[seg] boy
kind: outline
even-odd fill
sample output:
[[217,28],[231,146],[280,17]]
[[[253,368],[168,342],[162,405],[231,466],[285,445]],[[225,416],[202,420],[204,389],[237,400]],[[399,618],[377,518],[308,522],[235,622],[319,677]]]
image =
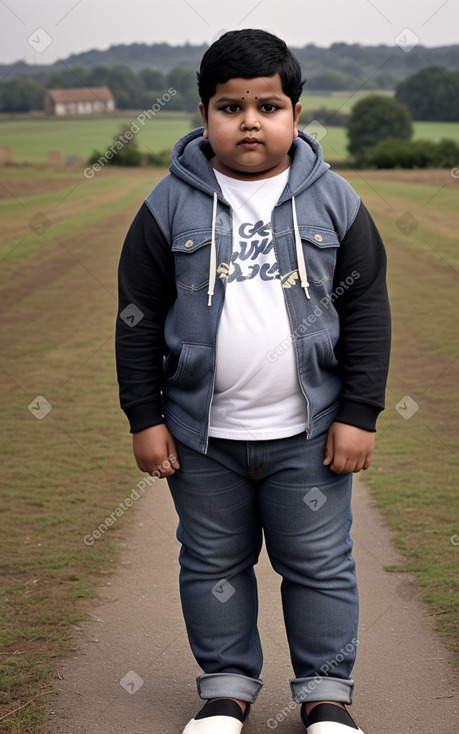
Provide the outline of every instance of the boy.
[[121,403],[130,421],[135,456],[140,470],[167,478],[179,518],[181,600],[191,648],[204,673],[197,678],[199,696],[208,702],[183,730],[188,734],[238,734],[261,685],[262,654],[257,629],[257,591],[254,570],[264,537],[272,566],[282,577],[282,596],[285,622],[294,674],[290,687],[309,734],[350,734],[359,730],[344,707],[352,701],[353,682],[350,677],[357,645],[358,600],[350,535],[352,473],[370,467],[376,419],[383,406],[388,365],[390,317],[386,291],[384,246],[372,221],[353,189],[324,163],[316,140],[297,131],[302,87],[300,66],[283,41],[261,29],[225,33],[204,55],[198,77],[203,127],[186,135],[173,149],[170,173],[148,196],[127,234],[120,262],[120,317],[117,324],[117,353]]

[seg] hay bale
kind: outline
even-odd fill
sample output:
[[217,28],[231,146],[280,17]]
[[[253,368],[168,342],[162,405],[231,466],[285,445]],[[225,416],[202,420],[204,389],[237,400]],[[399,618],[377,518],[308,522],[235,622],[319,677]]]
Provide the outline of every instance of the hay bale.
[[47,155],[47,161],[49,165],[54,166],[65,166],[65,157],[63,151],[59,150],[48,150]]
[[3,165],[8,164],[12,162],[12,156],[11,147],[9,146],[0,146],[0,165]]

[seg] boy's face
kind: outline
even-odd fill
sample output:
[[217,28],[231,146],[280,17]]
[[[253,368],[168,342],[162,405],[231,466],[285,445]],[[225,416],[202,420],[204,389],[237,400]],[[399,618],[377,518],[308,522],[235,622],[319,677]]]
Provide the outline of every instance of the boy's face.
[[217,85],[215,95],[210,99],[207,114],[202,102],[199,106],[207,138],[215,154],[211,161],[216,170],[231,177],[244,180],[269,178],[286,170],[290,164],[289,150],[294,138],[298,136],[297,126],[302,106],[298,102],[293,109],[291,99],[283,92],[280,76],[277,74],[271,77],[259,77],[251,79],[234,78]]

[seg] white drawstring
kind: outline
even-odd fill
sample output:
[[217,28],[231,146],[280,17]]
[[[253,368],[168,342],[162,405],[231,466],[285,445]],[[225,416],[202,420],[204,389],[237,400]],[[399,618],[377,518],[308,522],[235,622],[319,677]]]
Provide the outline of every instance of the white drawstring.
[[292,196],[292,211],[294,228],[297,262],[301,286],[304,290],[307,298],[310,299],[309,290],[309,283],[307,277],[307,273],[302,244],[297,221],[296,205],[294,196]]
[[213,199],[212,228],[210,254],[209,277],[208,300],[208,306],[212,306],[212,299],[214,292],[216,277],[216,247],[215,236],[216,218],[218,198],[216,193],[214,191]]

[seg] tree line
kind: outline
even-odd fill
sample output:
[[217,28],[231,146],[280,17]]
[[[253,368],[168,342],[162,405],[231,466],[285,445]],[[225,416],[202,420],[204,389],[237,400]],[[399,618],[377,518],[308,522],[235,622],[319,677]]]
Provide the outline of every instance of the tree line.
[[[334,43],[327,47],[321,47],[308,43],[302,47],[291,47],[300,63],[310,89],[331,89],[341,88],[353,90],[364,84],[366,89],[393,90],[398,82],[427,66],[459,69],[459,44],[433,48],[416,45],[407,53],[395,44],[389,45],[368,46],[360,44]],[[186,44],[174,46],[166,43],[153,43],[116,44],[105,50],[94,49],[69,56],[66,60],[58,60],[52,65],[29,64],[20,61],[14,65],[14,75],[18,77],[42,79],[51,72],[78,67],[88,69],[99,67],[127,66],[136,74],[146,68],[157,69],[165,74],[178,67],[197,69],[207,46]],[[11,74],[11,67],[0,64],[0,79]]]
[[42,79],[15,77],[0,84],[0,112],[21,113],[43,109],[43,97],[45,90],[58,89],[108,86],[113,93],[117,109],[138,109],[149,108],[154,100],[172,86],[177,92],[168,103],[168,110],[195,111],[199,102],[197,90],[195,70],[185,67],[177,67],[166,73],[153,69],[145,69],[136,74],[127,66],[117,66],[109,67],[101,66],[90,69],[75,67],[52,72]]
[[[107,86],[111,89],[118,109],[147,109],[157,97],[162,95],[165,89],[173,88],[177,91],[168,103],[168,110],[195,112],[199,101],[197,90],[195,70],[189,67],[179,66],[166,73],[156,69],[144,69],[136,74],[127,65],[110,67],[100,66],[92,68],[76,67],[52,72],[42,79],[16,78],[0,83],[0,113],[21,113],[43,109],[43,96],[46,89]],[[416,72],[397,84],[395,88],[395,98],[405,104],[414,121],[459,121],[459,71],[446,68],[429,66]],[[340,83],[331,83],[332,72],[324,72],[320,77],[322,91],[341,89]],[[333,121],[334,112],[327,119],[319,120],[324,124],[346,124],[338,115]],[[308,82],[304,91],[313,89]]]

